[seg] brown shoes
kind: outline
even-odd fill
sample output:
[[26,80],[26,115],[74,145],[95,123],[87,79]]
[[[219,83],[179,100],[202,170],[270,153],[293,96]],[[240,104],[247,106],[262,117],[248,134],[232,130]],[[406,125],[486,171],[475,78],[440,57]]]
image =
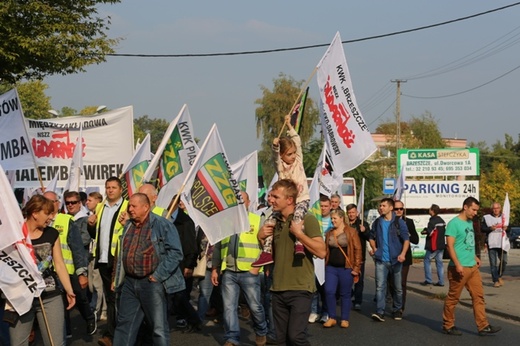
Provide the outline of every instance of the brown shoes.
[[98,340],[98,344],[102,346],[112,346],[112,340],[111,338],[107,336],[104,336]]
[[267,341],[267,337],[265,335],[263,336],[256,335],[256,341],[255,339],[256,345],[257,346],[265,346]]
[[325,328],[329,328],[334,327],[337,323],[336,319],[330,318],[323,324],[324,329]]
[[348,328],[349,326],[349,321],[345,320],[342,320],[340,323],[340,327],[343,328]]

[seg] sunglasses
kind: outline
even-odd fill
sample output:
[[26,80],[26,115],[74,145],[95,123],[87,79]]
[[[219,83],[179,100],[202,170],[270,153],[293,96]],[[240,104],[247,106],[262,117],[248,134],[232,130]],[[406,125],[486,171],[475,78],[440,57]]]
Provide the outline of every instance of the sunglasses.
[[399,211],[401,211],[405,209],[403,208],[394,208],[394,210]]
[[65,204],[68,205],[75,205],[79,203],[79,201],[65,201]]

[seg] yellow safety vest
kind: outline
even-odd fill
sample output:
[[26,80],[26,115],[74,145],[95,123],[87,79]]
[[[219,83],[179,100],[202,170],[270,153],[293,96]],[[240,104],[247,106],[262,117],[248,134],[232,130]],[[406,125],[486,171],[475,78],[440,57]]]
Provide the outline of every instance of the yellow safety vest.
[[[260,216],[249,212],[250,231],[239,233],[238,239],[237,266],[240,271],[248,271],[252,268],[251,264],[259,257],[261,251],[257,237],[260,224]],[[225,260],[227,256],[230,237],[228,237],[221,241],[221,253],[222,265],[221,270],[224,271],[226,267],[226,262]]]
[[166,216],[166,209],[158,206],[154,206],[153,210],[151,211],[155,214],[159,216],[164,217]]
[[72,252],[68,244],[67,237],[68,239],[69,227],[70,223],[73,216],[68,214],[57,213],[54,221],[53,226],[59,233],[59,237],[61,245],[62,256],[69,275],[73,275],[75,271]]
[[[119,209],[119,211],[116,217],[116,221],[112,235],[110,246],[110,252],[112,256],[115,256],[118,245],[119,237],[123,230],[123,225],[119,221],[121,213],[127,210],[128,201],[123,199],[122,203]],[[104,210],[105,204],[100,202],[96,207],[97,222],[96,227],[96,237],[93,251],[94,257],[96,254],[100,225],[102,214]]]

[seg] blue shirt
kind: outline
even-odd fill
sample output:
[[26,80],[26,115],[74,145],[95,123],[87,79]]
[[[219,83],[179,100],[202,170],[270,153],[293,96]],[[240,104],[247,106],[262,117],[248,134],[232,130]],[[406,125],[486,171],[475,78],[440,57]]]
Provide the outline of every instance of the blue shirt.
[[381,225],[382,227],[383,242],[382,251],[383,249],[382,256],[382,261],[385,262],[390,262],[390,258],[389,243],[388,244],[389,238],[389,229],[391,222],[391,220],[382,219]]

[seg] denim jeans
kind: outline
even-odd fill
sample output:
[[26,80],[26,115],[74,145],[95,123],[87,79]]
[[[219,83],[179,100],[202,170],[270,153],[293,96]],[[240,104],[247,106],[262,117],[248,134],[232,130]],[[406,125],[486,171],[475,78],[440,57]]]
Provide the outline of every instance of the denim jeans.
[[341,320],[349,321],[351,305],[352,304],[351,299],[352,288],[353,284],[352,269],[341,267],[335,267],[327,265],[325,268],[325,276],[326,280],[324,285],[326,300],[329,318],[336,319],[336,294],[339,285],[339,290],[341,301]]
[[260,277],[249,272],[234,272],[229,270],[225,270],[222,275],[221,280],[221,288],[224,307],[224,311],[223,316],[225,333],[224,340],[235,344],[239,344],[240,336],[240,327],[237,309],[240,292],[241,289],[249,306],[253,323],[253,328],[257,336],[265,336],[267,333],[267,325],[264,310],[261,301],[261,286]]
[[[328,312],[327,305],[325,297],[325,292],[324,285],[320,285],[317,279],[315,277],[315,283],[317,291],[313,293],[312,301],[311,306],[311,313],[315,313],[319,315],[324,315],[328,318]],[[321,309],[320,306],[320,301],[321,303]]]
[[393,278],[394,290],[392,290],[393,300],[393,313],[402,309],[402,296],[403,296],[401,275],[402,263],[399,262],[393,265],[389,262],[383,262],[376,259],[376,291],[377,309],[377,313],[384,314],[386,302],[387,282],[387,277]]
[[213,285],[211,281],[211,270],[206,268],[205,277],[198,282],[200,291],[198,300],[197,311],[200,320],[203,321],[205,320],[205,315],[209,308],[210,300],[213,289]]
[[364,280],[365,266],[365,262],[363,262],[361,266],[361,270],[360,277],[358,282],[354,284],[353,292],[354,300],[354,304],[362,304],[363,300]]
[[507,263],[507,252],[499,248],[493,248],[488,250],[488,253],[490,264],[491,273],[493,282],[497,282],[499,278],[501,278],[504,271],[505,271]]
[[[39,300],[36,298],[31,309],[23,315],[21,315],[15,326],[9,328],[10,338],[11,345],[29,345],[28,339],[36,316],[39,325],[44,346],[50,346],[51,344],[47,330],[41,306]],[[54,346],[66,346],[65,330],[64,306],[61,294],[53,297],[43,299],[43,304]]]
[[431,259],[435,259],[438,281],[439,284],[444,285],[444,275],[443,260],[443,256],[444,250],[437,250],[433,252],[426,250],[424,261],[425,281],[429,283],[433,283],[432,279],[431,266]]
[[170,339],[167,309],[167,295],[162,283],[154,282],[150,282],[148,278],[140,279],[135,279],[130,277],[126,277],[121,292],[117,323],[114,335],[113,346],[119,346],[134,345],[143,317],[153,333],[153,344],[167,346],[170,344]]
[[267,321],[267,326],[268,330],[267,335],[270,338],[274,340],[276,339],[276,335],[273,314],[272,310],[271,297],[271,293],[270,289],[272,285],[272,272],[271,270],[268,276],[264,273],[260,273],[261,279],[262,297],[262,301]]

